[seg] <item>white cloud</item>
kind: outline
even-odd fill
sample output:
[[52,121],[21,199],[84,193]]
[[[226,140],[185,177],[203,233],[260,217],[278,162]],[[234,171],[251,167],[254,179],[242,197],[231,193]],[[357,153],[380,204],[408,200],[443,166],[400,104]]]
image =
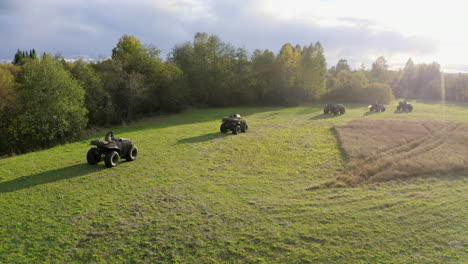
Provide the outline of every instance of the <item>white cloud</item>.
[[191,40],[195,33],[201,31],[219,35],[223,40],[251,50],[255,48],[278,50],[286,42],[303,45],[318,41],[324,45],[329,65],[333,65],[341,58],[346,58],[357,66],[364,62],[367,66],[381,54],[391,63],[402,64],[411,56],[416,62],[431,62],[435,60],[444,65],[468,65],[468,15],[468,0],[424,1],[394,0],[390,1],[350,0],[255,0],[249,1],[227,0],[174,0],[170,1],[156,0],[36,0],[26,1],[0,0],[0,35],[2,46],[0,58],[7,59],[19,48],[24,49],[34,48],[49,52],[61,51],[64,55],[108,55],[120,36],[124,34],[134,34],[145,43],[155,44],[166,53],[176,44]]

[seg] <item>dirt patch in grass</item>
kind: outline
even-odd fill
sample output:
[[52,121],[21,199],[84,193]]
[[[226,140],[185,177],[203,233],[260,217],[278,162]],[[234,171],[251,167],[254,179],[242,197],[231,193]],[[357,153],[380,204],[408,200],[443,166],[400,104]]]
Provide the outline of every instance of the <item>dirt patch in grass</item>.
[[355,120],[343,125],[334,126],[343,151],[346,157],[347,172],[337,177],[330,185],[350,185],[365,181],[374,182],[437,175],[452,175],[457,174],[468,175],[468,123],[461,123],[434,121],[384,120]]

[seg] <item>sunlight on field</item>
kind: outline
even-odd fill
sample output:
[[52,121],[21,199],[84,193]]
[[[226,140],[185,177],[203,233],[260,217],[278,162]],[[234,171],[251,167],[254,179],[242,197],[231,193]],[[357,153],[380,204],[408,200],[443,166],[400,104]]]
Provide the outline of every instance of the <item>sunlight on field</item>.
[[[126,126],[111,128],[116,136],[134,140],[139,149],[138,158],[132,162],[123,161],[116,167],[108,169],[102,163],[92,166],[85,163],[90,140],[105,135],[99,132],[84,140],[41,151],[0,159],[0,263],[396,263],[461,263],[468,257],[465,251],[468,179],[460,170],[447,173],[444,163],[460,166],[460,156],[466,148],[466,106],[447,104],[447,123],[430,121],[442,120],[441,105],[414,102],[414,111],[410,113],[394,113],[395,101],[382,113],[369,113],[366,105],[346,105],[346,114],[336,116],[323,114],[323,105],[311,105],[296,107],[251,107],[196,109],[179,114],[149,118]],[[383,182],[364,181],[346,188],[325,187],[325,183],[349,171],[356,171],[348,163],[353,160],[371,176],[396,170],[408,165],[422,173],[419,162],[438,167],[439,172],[429,171],[427,175]],[[238,112],[249,122],[249,132],[237,135],[219,132],[221,117]],[[352,137],[347,152],[347,161],[333,127],[342,125]],[[360,164],[366,159],[372,160],[367,167]],[[381,162],[396,160],[388,165]]]

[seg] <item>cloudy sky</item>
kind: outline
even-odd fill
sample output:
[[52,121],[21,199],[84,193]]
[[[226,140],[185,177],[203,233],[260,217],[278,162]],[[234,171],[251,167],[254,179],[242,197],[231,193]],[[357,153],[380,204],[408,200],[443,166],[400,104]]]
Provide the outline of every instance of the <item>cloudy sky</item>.
[[417,63],[439,62],[444,70],[468,72],[468,0],[387,0],[209,0],[0,0],[0,60],[11,60],[17,49],[28,50],[34,48],[40,52],[59,53],[68,58],[79,56],[105,57],[110,55],[112,49],[123,34],[133,34],[145,44],[154,44],[166,55],[174,45],[192,40],[195,32],[204,32],[217,35],[224,41],[251,51],[255,49],[268,49],[278,52],[282,45],[287,42],[303,45],[320,41],[324,47],[328,65],[334,65],[341,58],[347,59],[351,65],[358,67],[362,62],[367,68],[379,56],[385,56],[392,67],[400,67],[411,57]]

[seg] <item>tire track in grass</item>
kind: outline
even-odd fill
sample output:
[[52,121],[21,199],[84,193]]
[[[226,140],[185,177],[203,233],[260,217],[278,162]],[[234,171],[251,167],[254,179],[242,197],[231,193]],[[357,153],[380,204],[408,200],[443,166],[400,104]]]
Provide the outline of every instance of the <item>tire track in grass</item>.
[[396,146],[388,148],[387,150],[382,151],[376,156],[372,156],[363,160],[358,163],[355,164],[355,166],[361,166],[363,165],[388,156],[392,156],[398,153],[405,152],[409,150],[414,149],[424,144],[429,141],[433,140],[434,136],[433,132],[430,131],[426,128],[425,130],[430,134],[421,138],[418,138],[408,141],[405,140],[405,143],[400,144]]
[[[362,180],[387,180],[395,177],[410,177],[419,176],[424,174],[431,173],[431,170],[423,169],[419,170],[417,163],[423,163],[428,161],[425,155],[432,152],[436,149],[443,147],[451,136],[456,134],[463,124],[451,123],[404,122],[405,125],[418,125],[414,128],[409,127],[408,131],[415,133],[420,132],[420,127],[428,134],[421,138],[417,138],[387,149],[369,157],[356,161],[355,159],[357,155],[350,148],[351,154],[346,155],[351,158],[347,165],[350,169],[349,175],[354,177],[356,182],[356,177]],[[352,124],[339,127],[335,127],[338,133],[340,142],[345,145],[344,149],[346,150],[346,144],[342,142],[348,140],[353,140],[352,131],[356,127],[364,132],[372,131],[372,125],[381,125],[375,121],[369,124],[359,125]],[[346,175],[337,178],[346,181]],[[364,150],[364,153],[360,153],[357,157],[367,155]],[[408,172],[409,168],[415,169],[415,171]],[[402,125],[397,122],[394,126]],[[434,172],[439,168],[433,168]]]
[[[354,165],[360,166],[374,161],[379,159],[388,157],[392,157],[396,154],[408,151],[410,153],[419,148],[423,147],[427,144],[429,144],[435,140],[437,141],[441,141],[443,134],[439,133],[430,132],[426,127],[426,129],[430,135],[420,138],[409,141],[406,143],[390,148],[386,151],[380,152],[378,156],[373,156],[361,161]],[[407,157],[405,156],[403,157],[399,156],[398,161]],[[432,149],[436,147],[441,144],[438,144],[432,148],[428,149],[428,150]]]
[[[439,147],[445,143],[447,139],[445,136],[447,131],[438,130],[440,131],[429,132],[432,134],[425,139],[425,140],[403,155],[399,155],[397,159],[392,161],[395,157],[388,155],[384,157],[387,161],[373,170],[381,171],[373,175],[374,177],[378,177],[382,175],[391,171],[397,167],[401,161],[408,159],[416,159],[422,155],[431,151]],[[453,132],[461,125],[457,124],[452,124],[448,127],[455,127],[450,131]],[[424,123],[420,124],[427,129]],[[417,176],[421,174],[415,174],[412,176]]]

